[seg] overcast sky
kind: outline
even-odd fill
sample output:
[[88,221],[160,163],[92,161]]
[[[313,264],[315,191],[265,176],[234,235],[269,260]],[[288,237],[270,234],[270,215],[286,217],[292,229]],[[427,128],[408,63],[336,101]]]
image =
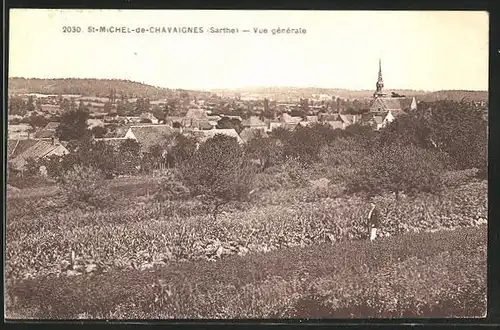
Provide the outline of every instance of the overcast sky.
[[[386,89],[403,89],[430,90],[455,89],[488,90],[488,14],[484,12],[461,12],[415,11],[411,12],[353,11],[244,11],[60,10],[16,9],[10,11],[9,77],[62,78],[107,78],[126,79],[168,88],[205,89],[262,86],[287,86],[362,89],[375,89],[379,58],[381,58]],[[165,34],[161,33],[117,34],[88,33],[88,26],[124,26],[133,29],[137,27],[203,27],[204,34]],[[209,27],[226,27],[252,30],[248,33],[230,34],[209,34]],[[306,34],[272,35],[271,30],[279,27],[301,28],[306,30]],[[82,33],[62,33],[65,26],[79,26]],[[268,35],[253,34],[253,28],[268,29]]]

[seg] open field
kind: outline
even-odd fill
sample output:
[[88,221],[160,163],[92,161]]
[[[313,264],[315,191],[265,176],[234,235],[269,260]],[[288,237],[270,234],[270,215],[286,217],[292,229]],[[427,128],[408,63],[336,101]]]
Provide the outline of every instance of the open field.
[[74,277],[44,277],[13,283],[8,288],[10,302],[15,301],[16,308],[7,309],[7,314],[18,317],[67,318],[262,318],[326,317],[337,318],[362,317],[418,317],[484,316],[486,305],[486,251],[487,229],[483,226],[444,232],[409,234],[394,238],[384,238],[372,243],[364,241],[327,244],[304,248],[297,247],[266,253],[257,253],[243,257],[234,256],[215,263],[205,261],[174,263],[145,270],[114,270],[100,274],[92,273]]
[[[110,188],[112,192],[119,194],[130,194],[138,196],[146,195],[151,191],[155,189],[157,184],[159,183],[158,178],[143,176],[145,177],[121,177],[110,180]],[[9,192],[8,198],[13,200],[16,199],[43,198],[56,196],[58,192],[58,186],[54,183],[49,181],[39,187],[33,188],[26,188],[21,191],[17,191]]]
[[424,194],[398,200],[389,195],[377,196],[377,203],[385,215],[380,239],[373,243],[366,241],[366,230],[363,220],[367,201],[354,195],[339,195],[335,187],[321,189],[311,186],[263,191],[246,203],[226,206],[215,222],[203,205],[195,200],[158,202],[152,197],[162,178],[121,178],[111,182],[110,189],[115,197],[114,202],[102,210],[68,208],[58,194],[33,196],[17,192],[21,197],[9,199],[6,229],[6,272],[9,314],[14,318],[220,318],[323,317],[481,316],[485,312],[486,256],[487,182],[473,179],[457,180],[464,175],[451,175],[456,183],[438,197]]

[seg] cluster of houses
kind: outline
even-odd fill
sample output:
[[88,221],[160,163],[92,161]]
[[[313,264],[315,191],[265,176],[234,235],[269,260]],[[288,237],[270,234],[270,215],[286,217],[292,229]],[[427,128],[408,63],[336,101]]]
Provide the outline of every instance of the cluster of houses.
[[[194,136],[200,143],[218,134],[222,134],[236,138],[239,143],[246,143],[257,135],[264,136],[278,128],[293,130],[300,126],[305,127],[320,123],[327,125],[334,129],[344,129],[350,125],[358,123],[362,125],[366,125],[378,130],[384,127],[396,118],[417,108],[416,98],[407,98],[403,96],[393,96],[387,97],[383,90],[382,70],[379,63],[379,75],[370,109],[367,113],[359,115],[320,112],[316,115],[306,115],[301,117],[293,116],[285,111],[271,119],[258,116],[251,116],[243,120],[240,116],[228,115],[212,115],[211,110],[200,106],[192,106],[183,117],[166,117],[160,121],[151,113],[144,113],[138,117],[109,116],[109,114],[95,115],[87,120],[89,130],[99,126],[108,129],[103,137],[97,137],[93,139],[114,145],[120,145],[124,140],[131,139],[137,141],[141,146],[143,152],[149,151],[150,147],[160,142],[167,136],[177,132]],[[33,134],[27,124],[13,125],[8,125],[8,162],[16,168],[22,170],[29,158],[37,159],[54,155],[63,155],[69,153],[64,142],[59,142],[55,135],[59,123],[51,122]],[[221,121],[237,123],[238,131],[234,128],[219,129]]]
[[[300,126],[305,127],[320,123],[328,125],[333,129],[344,129],[348,126],[357,123],[370,125],[376,129],[380,129],[399,115],[405,112],[401,107],[401,100],[391,99],[393,100],[376,99],[372,110],[368,114],[358,115],[321,113],[316,115],[297,117],[284,112],[275,119],[270,119],[254,116],[244,119],[238,116],[226,115],[212,116],[209,111],[199,108],[191,108],[184,117],[168,117],[161,123],[151,114],[146,114],[140,117],[150,119],[147,123],[133,120],[136,118],[124,118],[125,122],[121,124],[114,124],[115,128],[107,132],[102,138],[93,138],[98,141],[102,141],[116,146],[128,139],[132,139],[140,143],[143,152],[148,152],[150,147],[160,142],[167,136],[177,132],[194,136],[200,143],[218,134],[234,137],[241,144],[246,143],[257,135],[264,136],[276,129],[281,128],[288,130],[293,130]],[[8,160],[16,169],[23,170],[29,158],[39,159],[53,155],[63,155],[69,153],[64,142],[59,142],[55,135],[59,122],[49,122],[46,126],[35,132],[29,132],[30,126],[26,124],[9,125],[8,154]],[[221,129],[217,127],[221,120],[237,121],[242,129],[239,133],[235,128],[229,128]],[[89,129],[97,126],[110,127],[106,120],[91,118],[87,122]]]

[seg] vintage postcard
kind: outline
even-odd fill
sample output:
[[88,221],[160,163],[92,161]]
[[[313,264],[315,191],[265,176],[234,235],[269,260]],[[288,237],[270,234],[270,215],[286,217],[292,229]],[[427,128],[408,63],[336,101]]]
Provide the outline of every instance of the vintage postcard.
[[475,11],[407,11],[105,10],[11,9],[9,31],[7,177],[5,267],[5,319],[231,319],[485,317],[487,301],[487,238],[488,12]]

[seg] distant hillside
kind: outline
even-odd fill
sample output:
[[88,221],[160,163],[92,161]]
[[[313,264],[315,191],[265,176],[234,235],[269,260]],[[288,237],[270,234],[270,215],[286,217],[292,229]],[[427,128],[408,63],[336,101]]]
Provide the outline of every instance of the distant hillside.
[[[359,90],[337,89],[320,88],[278,87],[256,87],[252,88],[224,89],[211,90],[220,95],[225,95],[229,96],[237,94],[244,96],[249,95],[267,97],[271,97],[276,99],[297,98],[307,98],[313,95],[325,94],[346,99],[365,99],[373,97],[373,90]],[[463,98],[476,101],[487,101],[488,97],[488,91],[448,90],[433,92],[402,89],[386,90],[386,91],[388,95],[392,92],[409,97],[415,97],[420,101],[433,101],[446,99],[459,101]]]
[[[127,80],[109,79],[84,79],[68,78],[64,79],[10,78],[8,89],[9,94],[34,93],[47,94],[79,94],[85,96],[105,97],[109,96],[111,90],[115,90],[118,97],[123,93],[130,98],[141,97],[147,97],[154,100],[155,99],[170,97],[183,92],[182,90],[173,90],[144,84]],[[191,94],[205,94],[209,95],[209,93],[188,91]]]
[[[253,88],[223,89],[211,90],[220,95],[232,95],[236,94],[247,95],[261,95],[278,99],[285,98],[307,98],[313,95],[325,94],[346,99],[364,99],[373,97],[373,90],[356,90],[342,89],[320,88],[316,88],[312,87],[308,88],[292,87],[257,87]],[[403,90],[391,90],[397,93],[408,96],[419,96],[427,93],[423,91]]]
[[477,91],[455,90],[445,90],[443,91],[431,92],[419,97],[419,101],[423,101],[430,102],[440,100],[448,100],[459,101],[465,98],[466,100],[475,101],[488,101],[488,91]]
[[[310,98],[314,95],[324,94],[347,99],[365,99],[373,97],[373,90],[352,90],[344,89],[285,87],[263,87],[228,89],[217,89],[210,91],[196,91],[162,88],[127,80],[109,79],[85,79],[69,78],[63,79],[9,78],[8,94],[36,93],[45,94],[79,94],[84,96],[103,97],[108,97],[111,90],[115,90],[118,98],[123,93],[130,98],[147,97],[153,100],[174,97],[181,97],[187,92],[192,99],[195,95],[198,99],[210,97],[212,92],[221,96],[250,95],[262,98],[266,97],[280,100],[304,98]],[[415,96],[420,101],[433,101],[446,99],[459,101],[463,98],[476,101],[488,101],[488,91],[445,90],[434,92],[407,90],[386,90],[387,93],[393,92],[410,97]]]

